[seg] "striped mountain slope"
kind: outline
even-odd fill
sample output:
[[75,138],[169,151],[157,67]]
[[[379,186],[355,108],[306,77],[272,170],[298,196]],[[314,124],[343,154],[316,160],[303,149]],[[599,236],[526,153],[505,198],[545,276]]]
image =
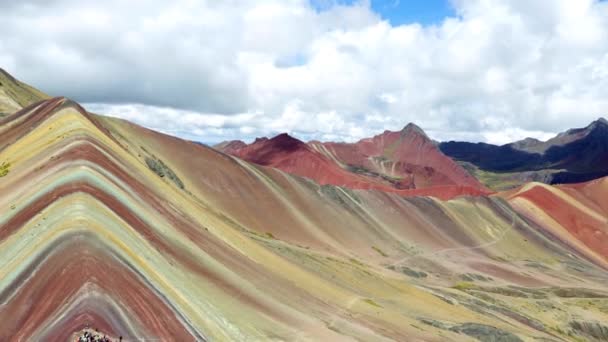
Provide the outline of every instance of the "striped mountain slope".
[[[540,339],[562,341],[591,336],[587,326],[608,321],[608,262],[603,249],[589,242],[588,235],[570,227],[569,217],[586,222],[606,221],[606,208],[601,199],[606,190],[605,182],[546,190],[563,201],[557,214],[529,194],[533,188],[494,196],[460,197],[446,202],[434,197],[403,197],[396,193],[321,185],[270,167],[255,165],[200,145],[151,131],[125,121],[93,115],[66,98],[57,98],[35,103],[0,121],[0,163],[5,171],[0,180],[0,340],[69,340],[88,327],[99,329],[112,338],[123,336],[123,340],[268,340],[465,341],[501,336],[515,341]],[[568,210],[567,218],[556,216]]]

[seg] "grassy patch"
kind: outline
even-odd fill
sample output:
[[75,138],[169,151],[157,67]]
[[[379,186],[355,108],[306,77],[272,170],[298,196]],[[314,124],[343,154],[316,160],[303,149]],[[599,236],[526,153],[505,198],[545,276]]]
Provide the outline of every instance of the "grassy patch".
[[457,163],[459,164],[473,176],[489,188],[496,191],[500,191],[512,189],[528,182],[533,181],[548,182],[550,179],[552,174],[559,172],[559,170],[541,170],[526,172],[527,171],[517,172],[496,172],[483,170],[471,163],[462,161]]
[[517,173],[500,173],[482,170],[473,164],[468,162],[459,162],[459,164],[473,176],[486,186],[491,189],[496,191],[507,190],[521,185],[524,181],[517,181]]
[[408,276],[416,278],[425,278],[429,275],[426,272],[413,270],[413,269],[403,266],[400,271]]
[[385,174],[372,171],[362,166],[354,165],[347,165],[347,170],[350,172],[359,174],[364,175],[370,177],[380,178],[392,184],[396,184],[400,182],[403,178],[399,177],[393,177]]
[[372,246],[372,250],[373,249],[378,253],[384,257],[388,257],[388,255],[386,253],[376,246]]
[[367,298],[368,299],[364,299],[364,303],[365,302],[373,306],[380,308],[381,308],[383,307],[371,299]]
[[[279,240],[270,232],[259,232],[254,230],[250,230],[246,229],[245,231],[248,233],[260,238],[267,240]],[[304,248],[304,247],[299,246],[299,247]]]
[[185,188],[183,182],[179,178],[162,160],[148,157],[146,156],[145,161],[149,169],[156,173],[159,177],[163,178],[166,177],[174,183],[178,187],[183,190]]
[[358,260],[354,258],[350,258],[349,260],[350,262],[359,266],[365,267],[364,266],[366,265],[364,264]]
[[11,166],[10,162],[2,162],[2,164],[0,164],[0,177],[3,177],[7,175],[10,171],[10,166]]
[[421,271],[417,271],[406,266],[401,266],[389,265],[387,268],[394,271],[399,272],[400,272],[411,277],[418,278],[425,278],[429,275],[425,272]]
[[476,288],[476,285],[472,283],[468,282],[460,282],[451,287],[457,290],[464,291],[474,289]]

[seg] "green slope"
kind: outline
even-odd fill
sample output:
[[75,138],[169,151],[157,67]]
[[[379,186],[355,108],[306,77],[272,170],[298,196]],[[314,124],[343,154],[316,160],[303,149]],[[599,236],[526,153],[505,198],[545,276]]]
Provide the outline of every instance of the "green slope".
[[17,80],[0,67],[0,117],[3,117],[9,114],[11,114],[32,103],[49,98],[49,96],[42,92],[28,85]]

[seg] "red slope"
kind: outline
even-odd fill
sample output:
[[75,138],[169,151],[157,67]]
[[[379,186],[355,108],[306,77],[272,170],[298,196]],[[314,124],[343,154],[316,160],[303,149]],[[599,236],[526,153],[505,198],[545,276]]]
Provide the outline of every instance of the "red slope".
[[487,191],[487,189],[472,176],[450,158],[444,155],[419,127],[413,124],[409,124],[400,132],[387,131],[371,138],[361,140],[353,144],[343,143],[330,143],[311,142],[311,145],[320,151],[331,154],[334,158],[344,164],[358,166],[375,172],[402,179],[401,186],[416,189],[438,186],[449,186],[456,185],[465,186]]
[[277,168],[289,173],[309,178],[314,180],[320,184],[325,184],[340,185],[359,189],[380,188],[384,188],[383,184],[377,184],[373,181],[351,173],[343,169],[323,155],[317,152],[301,141],[292,137],[287,134],[282,134],[270,139],[265,138],[257,139],[254,143],[230,153],[240,158],[261,165],[273,167]]
[[432,196],[444,199],[448,199],[462,195],[477,195],[488,194],[482,188],[465,184],[441,184],[437,186],[420,189],[399,189],[385,182],[380,178],[354,173],[343,168],[328,156],[321,153],[307,144],[286,134],[281,134],[271,139],[263,138],[258,139],[253,143],[242,148],[234,150],[224,150],[228,153],[250,162],[265,166],[277,168],[288,173],[312,179],[322,185],[327,184],[343,186],[353,189],[370,189],[397,193],[408,196]]
[[[608,213],[608,206],[605,199],[608,198],[608,177],[588,182],[577,184],[557,186],[554,191],[550,191],[548,186],[534,186],[524,191],[515,191],[505,194],[510,200],[519,197],[527,199],[543,210],[552,219],[590,249],[603,257],[608,259],[608,222],[605,218]],[[552,226],[547,222],[540,222],[540,226]]]

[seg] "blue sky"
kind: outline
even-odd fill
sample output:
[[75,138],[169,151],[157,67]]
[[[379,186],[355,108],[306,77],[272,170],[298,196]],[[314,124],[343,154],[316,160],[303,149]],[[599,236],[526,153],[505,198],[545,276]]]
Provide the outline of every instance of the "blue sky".
[[379,13],[381,17],[389,21],[393,26],[417,22],[426,25],[440,23],[445,17],[454,15],[453,9],[448,0],[372,0],[371,5],[374,12]]
[[[452,6],[449,0],[370,0],[372,10],[377,13],[384,19],[389,21],[394,27],[403,24],[408,24],[416,22],[425,25],[430,25],[440,23],[444,18],[455,14]],[[361,2],[361,0],[311,0],[311,4],[316,8],[320,10],[326,9],[336,4],[347,5],[351,5],[354,3]]]

